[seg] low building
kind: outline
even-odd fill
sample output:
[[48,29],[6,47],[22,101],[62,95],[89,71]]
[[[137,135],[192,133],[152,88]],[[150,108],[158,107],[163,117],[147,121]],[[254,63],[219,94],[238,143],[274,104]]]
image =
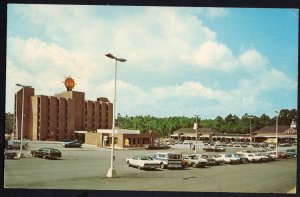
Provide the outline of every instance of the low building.
[[196,134],[197,136],[197,141],[211,141],[213,137],[214,136],[220,134],[220,133],[210,128],[198,128],[196,133],[196,130],[192,128],[181,128],[181,129],[174,131],[173,134],[170,135],[170,137],[176,140],[182,140],[180,141],[187,140],[191,140],[195,141],[196,139]]
[[[154,134],[141,134],[139,130],[116,129],[115,129],[114,134],[114,143],[116,148],[135,148],[148,147],[149,145],[153,145],[155,136]],[[90,145],[92,145],[100,147],[111,147],[112,143],[112,129],[98,129],[97,132],[85,132],[85,144]]]
[[267,141],[276,143],[276,137],[278,140],[278,144],[285,143],[289,143],[294,144],[292,143],[297,143],[297,130],[295,125],[294,122],[293,122],[291,126],[278,126],[276,135],[276,126],[267,126],[262,128],[255,131],[256,134],[255,139],[256,142],[263,142]]
[[[198,128],[197,133],[197,141],[209,141],[232,142],[276,142],[276,136],[278,139],[278,143],[297,143],[297,130],[295,121],[292,121],[291,126],[278,126],[277,132],[277,136],[276,133],[276,126],[266,126],[253,132],[251,134],[238,134],[220,133],[210,128]],[[192,128],[181,128],[181,129],[174,131],[174,133],[170,135],[170,138],[183,141],[188,140],[196,141],[196,130]]]

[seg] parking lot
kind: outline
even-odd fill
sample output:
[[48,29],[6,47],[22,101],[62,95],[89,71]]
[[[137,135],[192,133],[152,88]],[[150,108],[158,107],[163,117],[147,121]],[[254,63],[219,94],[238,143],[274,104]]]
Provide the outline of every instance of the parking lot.
[[[74,189],[101,190],[122,190],[145,191],[173,191],[196,192],[224,192],[279,193],[286,193],[295,188],[296,184],[296,175],[297,159],[293,158],[285,159],[263,163],[253,163],[233,165],[226,164],[218,166],[210,166],[203,168],[187,168],[178,170],[166,169],[157,169],[153,171],[141,170],[131,167],[127,167],[124,159],[138,155],[152,155],[160,150],[147,150],[142,149],[134,150],[115,150],[116,159],[114,165],[118,175],[118,178],[106,178],[106,174],[110,166],[110,149],[92,147],[72,148],[64,148],[61,143],[37,142],[30,142],[28,150],[24,150],[25,158],[10,160],[5,160],[4,177],[5,188]],[[51,160],[31,157],[30,150],[34,150],[42,147],[55,147],[62,151],[62,158],[57,160]],[[160,151],[167,152],[186,153],[188,154],[193,152],[188,145],[177,144],[166,150]],[[246,148],[238,148],[228,147],[225,153],[233,153]],[[201,146],[196,150],[200,153],[204,153]]]

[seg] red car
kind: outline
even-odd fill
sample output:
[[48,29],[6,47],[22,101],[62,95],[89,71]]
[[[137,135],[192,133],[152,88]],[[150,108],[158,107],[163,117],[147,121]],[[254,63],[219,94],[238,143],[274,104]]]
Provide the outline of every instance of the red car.
[[278,154],[278,158],[283,159],[287,159],[288,157],[288,155],[286,153],[282,152],[278,152],[277,156]]

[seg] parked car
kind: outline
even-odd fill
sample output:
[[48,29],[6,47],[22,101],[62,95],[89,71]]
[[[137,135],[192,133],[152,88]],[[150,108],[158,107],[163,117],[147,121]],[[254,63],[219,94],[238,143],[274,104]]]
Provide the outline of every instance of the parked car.
[[219,157],[219,155],[205,154],[194,154],[195,156],[199,158],[206,159],[208,161],[207,165],[219,165],[224,164],[224,160]]
[[238,157],[241,164],[244,164],[249,162],[248,157],[244,154],[235,154],[236,157]]
[[81,147],[82,145],[82,143],[78,141],[72,141],[64,143],[64,147],[67,148],[72,148]]
[[167,145],[156,144],[152,144],[154,145],[148,145],[147,148],[149,150],[157,150],[164,149],[168,149],[171,147]]
[[57,159],[62,157],[62,153],[57,149],[53,148],[41,148],[37,150],[33,150],[31,151],[32,157],[40,157],[46,159],[46,158],[51,159]]
[[272,157],[273,160],[275,160],[279,158],[278,153],[277,155],[275,151],[272,151],[267,153],[270,157]]
[[204,147],[203,150],[209,152],[222,152],[226,150],[225,148],[217,146],[207,146],[209,147]]
[[140,170],[141,169],[150,169],[152,170],[160,167],[160,162],[156,160],[149,156],[133,156],[135,157],[126,159],[126,162],[129,168],[131,166],[136,167]]
[[240,163],[240,159],[234,154],[219,154],[220,158],[224,160],[225,163],[232,164],[236,164]]
[[182,161],[182,154],[166,152],[159,152],[154,154],[153,159],[159,161],[160,165],[160,167],[164,169],[165,168],[184,168],[185,166],[183,162]]
[[283,152],[285,152],[289,158],[290,157],[296,158],[297,157],[297,153],[296,149],[287,149]]
[[17,153],[15,152],[9,151],[5,151],[4,154],[4,158],[9,159],[14,159],[17,155]]
[[238,153],[238,155],[243,155],[243,157],[247,158],[248,162],[252,162],[255,163],[260,161],[260,157],[254,155],[254,153]]
[[246,150],[242,150],[235,153],[240,154],[251,153],[255,153],[254,152],[253,150],[248,150],[244,149]]
[[196,167],[205,167],[208,163],[207,159],[199,158],[195,155],[183,155],[184,163],[185,161],[185,166],[191,166],[195,168]]
[[262,162],[266,162],[270,161],[269,157],[266,156],[262,153],[258,152],[253,155],[260,157],[259,158],[261,159],[258,161]]
[[220,165],[225,163],[223,159],[222,159],[220,155],[211,155],[211,159],[212,157],[215,161],[216,165]]
[[293,145],[289,143],[283,143],[278,145],[281,147],[291,147]]
[[[277,155],[271,155],[271,153],[269,152],[261,152],[260,154],[267,157],[268,159],[268,161],[274,161],[276,156]],[[278,159],[278,156],[277,157]]]
[[269,146],[268,147],[272,148],[276,148],[276,144],[275,143],[271,143],[267,145]]
[[[280,151],[277,153],[279,159],[287,159],[288,157],[287,153]],[[275,152],[275,154],[276,154],[276,153]]]
[[216,161],[213,157],[212,159],[212,155],[202,154],[192,154],[199,159],[206,159],[207,161],[207,165],[216,165]]
[[[11,139],[9,140],[8,141],[8,149],[20,149],[21,145],[21,140],[17,140]],[[28,141],[27,143],[24,139],[22,142],[22,148],[25,149],[28,147]]]
[[228,142],[227,147],[233,147],[235,145],[231,143],[229,143]]

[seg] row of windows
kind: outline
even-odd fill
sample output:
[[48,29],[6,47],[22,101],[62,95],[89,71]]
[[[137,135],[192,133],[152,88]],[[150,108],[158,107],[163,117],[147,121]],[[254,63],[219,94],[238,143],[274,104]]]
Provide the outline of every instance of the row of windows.
[[149,138],[128,138],[128,143],[131,144],[142,144],[149,143]]

